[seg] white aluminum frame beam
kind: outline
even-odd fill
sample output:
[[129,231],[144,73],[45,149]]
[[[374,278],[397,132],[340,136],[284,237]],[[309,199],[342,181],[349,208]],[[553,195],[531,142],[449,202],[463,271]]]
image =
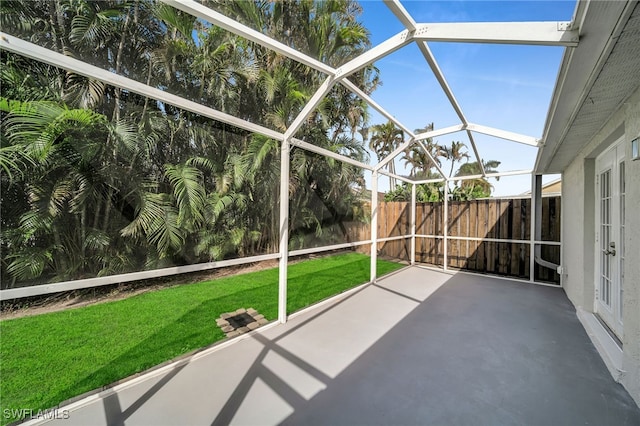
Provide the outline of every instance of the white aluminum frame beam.
[[441,167],[439,166],[427,148],[424,144],[423,140],[417,140],[416,142],[423,150],[432,164],[443,177],[445,177],[445,174]]
[[[335,82],[339,82],[359,96],[373,108],[395,124],[409,135],[413,137],[413,132],[396,119],[353,83],[345,77],[380,58],[385,56],[413,41],[409,31],[403,31],[357,57],[342,66],[337,70],[330,66],[310,56],[296,50],[226,16],[192,0],[159,0],[164,3],[198,18],[199,18],[274,51],[334,78],[325,95]],[[287,136],[292,136],[299,127],[299,122],[303,122],[307,115],[302,111],[287,131]],[[313,106],[308,113],[312,111],[315,106]]]
[[410,31],[415,31],[417,27],[417,23],[413,18],[406,10],[402,4],[397,0],[383,0],[386,5],[404,26]]
[[505,44],[532,45],[576,47],[579,41],[579,34],[577,30],[570,29],[571,22],[567,21],[560,22],[476,22],[454,23],[418,23],[414,35],[415,40],[445,42],[470,43]]
[[280,177],[279,224],[280,228],[279,232],[280,236],[279,243],[279,264],[278,273],[279,277],[278,284],[278,321],[283,324],[287,321],[287,301],[288,279],[288,264],[289,252],[288,248],[289,238],[289,190],[290,168],[290,146],[288,138],[284,138],[281,142],[280,169]]
[[[339,80],[371,106],[409,135],[414,136],[412,132],[358,88],[344,77],[415,40],[460,41],[554,45],[554,40],[563,45],[577,44],[578,35],[576,30],[570,30],[568,22],[496,23],[473,23],[417,24],[410,15],[397,0],[385,0],[386,4],[407,29],[396,35],[337,69],[294,49],[203,5],[192,0],[160,0],[164,3],[259,44],[316,70],[337,78],[320,97],[325,96],[335,82]],[[427,44],[423,42],[418,44],[456,112],[465,126],[470,126],[430,51]],[[471,125],[477,127],[470,130],[534,146],[541,146],[537,139],[476,125]],[[467,132],[477,161],[483,171],[484,169],[472,134]],[[292,126],[295,131],[308,115],[303,110]],[[311,99],[307,105],[312,104],[309,108],[309,114],[315,107]],[[513,31],[508,38],[503,32]],[[296,132],[291,131],[289,136]]]
[[541,147],[541,140],[537,138],[503,130],[476,124],[470,123],[465,127],[469,131],[476,132],[506,140],[515,142],[535,147]]
[[371,184],[371,211],[370,234],[371,243],[370,254],[370,282],[374,284],[377,280],[377,247],[378,241],[377,237],[378,225],[378,171],[374,169],[372,173]]
[[412,190],[411,195],[411,243],[410,264],[415,266],[416,242],[416,185],[415,183],[411,185]]
[[466,133],[468,138],[470,142],[478,165],[483,175],[486,173],[484,166],[484,163],[482,162],[482,158],[480,155],[472,133],[468,130],[466,130]]
[[76,59],[42,47],[13,36],[0,32],[0,48],[80,75],[126,90],[163,102],[208,118],[281,141],[285,138],[282,133],[272,130],[254,123],[249,122],[228,114],[186,99],[181,97],[92,65]]
[[404,234],[406,235],[401,235],[397,236],[380,238],[377,240],[379,243],[384,242],[397,241],[411,238],[411,235],[409,234]]
[[279,253],[269,254],[188,265],[149,270],[75,280],[23,287],[12,288],[0,290],[0,300],[6,300],[23,298],[88,288],[95,288],[100,286],[148,279],[215,269],[276,259],[280,257]]
[[[411,146],[417,139],[423,140],[428,138],[435,137],[456,132],[464,129],[464,125],[456,125],[450,127],[439,129],[434,130],[426,132],[416,135],[415,139],[412,138],[402,144],[392,152],[384,159],[378,163],[375,167],[376,170],[379,170],[401,153]],[[448,178],[440,168],[439,170],[444,179]]]
[[531,174],[533,170],[515,170],[517,171],[512,171],[493,173],[482,175],[481,174],[460,176],[455,176],[450,179],[452,181],[469,180],[474,179],[478,179],[483,177],[488,178],[497,178],[505,176],[526,175]]
[[290,141],[290,145],[293,146],[328,157],[368,170],[372,171],[374,167],[368,164],[363,163],[357,160],[342,155],[318,146],[309,143],[299,139],[291,138]]
[[[470,42],[528,44],[574,46],[578,43],[579,35],[577,30],[571,30],[571,22],[478,23],[417,24],[398,0],[384,0],[385,4],[400,21],[413,35],[414,39],[462,123],[462,127],[466,132],[482,174],[486,175],[483,163],[473,136],[472,131],[528,145],[539,147],[542,143],[539,139],[493,128],[469,123],[437,63],[426,41]],[[416,135],[416,140],[422,139],[423,135]]]
[[304,249],[300,249],[289,251],[289,257],[302,256],[310,254],[318,253],[337,250],[348,248],[358,247],[364,245],[370,244],[372,242],[369,240],[363,240],[354,242],[330,245],[330,246],[315,247]]
[[[301,63],[330,76],[336,76],[337,72],[334,68],[310,56],[300,52],[257,31],[249,27],[235,21],[203,5],[192,0],[159,0],[168,5],[218,26],[232,33],[252,41],[264,47],[268,48],[289,58]],[[337,79],[346,87],[359,96],[372,107],[407,133],[412,135],[412,132],[379,105],[369,96],[365,93],[347,78]]]
[[[232,33],[247,39],[321,72],[331,76],[336,76],[337,72],[334,68],[310,56],[300,52],[259,32],[209,8],[192,0],[159,0],[164,3],[182,11],[218,26]],[[341,83],[366,101],[371,106],[383,115],[392,121],[408,133],[411,133],[402,124],[387,112],[354,84],[346,78],[339,79]]]
[[341,80],[340,83],[355,94],[364,100],[368,104],[386,118],[393,123],[411,137],[413,137],[414,133],[381,106],[368,95],[353,83],[349,80],[345,78],[346,79]]
[[193,0],[159,0],[164,3],[198,18],[202,19],[208,22],[260,45],[268,48],[289,58],[329,75],[335,75],[335,70],[330,66],[310,56],[300,52],[288,46],[269,37],[262,33],[242,24]]
[[463,125],[469,124],[463,112],[444,75],[436,61],[434,56],[426,42],[418,42],[417,44],[420,50],[444,92],[451,105],[454,109]]
[[437,178],[439,179],[435,179],[417,180],[413,182],[417,185],[422,184],[434,183],[447,182],[447,179],[443,178]]
[[284,139],[289,139],[297,132],[304,122],[313,111],[322,101],[326,95],[331,90],[335,83],[335,78],[329,75],[306,104],[302,110],[286,130],[284,134]]
[[444,271],[448,271],[448,237],[449,229],[448,231],[449,217],[448,203],[449,195],[449,189],[447,184],[443,185],[444,199],[444,203],[443,226],[443,256],[444,262],[443,267]]
[[159,0],[164,3],[184,12],[218,26],[228,31],[268,48],[289,58],[329,75],[339,78],[344,78],[362,68],[389,54],[411,42],[412,38],[408,29],[401,32],[362,54],[336,69],[267,36],[226,16],[192,0]]
[[378,60],[383,57],[388,55],[410,43],[413,39],[409,30],[404,30],[358,56],[337,68],[335,76],[338,78],[344,78],[353,73]]
[[413,184],[414,182],[412,179],[389,172],[385,170],[379,168],[378,172],[379,174],[396,179],[397,179],[410,184]]
[[374,168],[376,170],[380,170],[390,162],[393,161],[395,157],[404,151],[408,148],[413,144],[415,140],[411,137],[409,140],[404,142],[393,151],[385,158],[378,163]]
[[448,134],[453,133],[464,130],[465,126],[462,124],[458,124],[460,125],[456,125],[444,128],[438,129],[417,134],[415,137],[416,140],[422,140]]
[[529,281],[534,283],[535,279],[535,249],[536,225],[538,210],[538,201],[541,200],[539,193],[542,187],[541,176],[531,173],[531,189],[530,232],[530,239],[529,246],[530,244],[529,257],[530,265],[529,270],[530,274]]
[[[417,43],[420,50],[444,92],[462,123],[465,127],[469,124],[457,100],[436,61],[434,56],[426,42],[422,41]],[[467,135],[471,144],[477,163],[483,175],[485,174],[485,170],[475,142],[471,133],[467,131]]]

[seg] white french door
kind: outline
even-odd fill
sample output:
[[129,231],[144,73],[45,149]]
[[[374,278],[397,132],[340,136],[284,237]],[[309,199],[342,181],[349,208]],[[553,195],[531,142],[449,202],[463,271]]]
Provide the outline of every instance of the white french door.
[[595,310],[601,318],[621,340],[623,332],[622,309],[625,267],[624,263],[625,253],[624,241],[625,229],[625,177],[624,144],[617,144],[596,158],[596,257]]

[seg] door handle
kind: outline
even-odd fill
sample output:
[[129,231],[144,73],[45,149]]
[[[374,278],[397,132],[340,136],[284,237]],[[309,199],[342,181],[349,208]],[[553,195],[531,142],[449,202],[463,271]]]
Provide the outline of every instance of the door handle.
[[610,242],[609,246],[610,248],[604,251],[606,252],[603,252],[607,255],[610,255],[615,256],[616,254],[615,246],[615,242]]

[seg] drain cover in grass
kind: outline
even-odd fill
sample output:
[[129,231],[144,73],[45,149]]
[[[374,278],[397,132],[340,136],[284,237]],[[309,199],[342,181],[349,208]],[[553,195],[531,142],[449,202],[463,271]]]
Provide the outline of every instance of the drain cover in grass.
[[268,323],[266,319],[253,308],[246,309],[242,308],[232,312],[224,313],[216,320],[216,323],[226,335],[228,337],[234,337],[247,332]]
[[247,326],[249,324],[255,322],[254,318],[250,315],[246,313],[242,313],[228,318],[227,319],[230,325],[236,329]]

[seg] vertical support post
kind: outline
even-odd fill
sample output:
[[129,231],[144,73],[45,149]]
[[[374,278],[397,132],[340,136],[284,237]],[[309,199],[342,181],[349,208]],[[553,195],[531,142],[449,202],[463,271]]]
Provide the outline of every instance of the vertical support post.
[[535,282],[535,257],[536,253],[535,249],[536,245],[535,242],[538,238],[539,231],[537,223],[541,217],[542,204],[541,201],[542,175],[537,175],[532,173],[531,194],[531,212],[530,235],[530,282]]
[[377,275],[377,240],[378,220],[377,216],[378,210],[378,173],[375,169],[372,173],[371,206],[371,253],[370,276],[371,283],[375,283]]
[[542,241],[542,175],[535,175],[535,207],[536,205],[535,214],[535,226],[534,241]]
[[[564,282],[565,278],[564,265],[565,265],[564,258],[564,253],[563,234],[565,227],[565,221],[564,223],[565,213],[564,205],[562,200],[567,199],[563,196],[565,193],[561,188],[560,207],[560,265],[561,265],[558,272],[560,276],[560,287],[564,289]],[[564,172],[561,176],[561,180],[564,180]]]
[[278,322],[285,324],[287,318],[287,279],[288,257],[289,223],[289,185],[290,163],[290,146],[289,139],[285,138],[281,144],[280,179],[280,215],[279,270]]
[[412,184],[411,205],[411,245],[410,264],[415,266],[416,250],[416,183]]
[[444,185],[444,203],[443,226],[443,233],[444,237],[443,242],[444,246],[443,250],[444,254],[444,263],[443,267],[446,272],[448,269],[448,201],[449,195],[448,184],[449,180],[445,180]]

